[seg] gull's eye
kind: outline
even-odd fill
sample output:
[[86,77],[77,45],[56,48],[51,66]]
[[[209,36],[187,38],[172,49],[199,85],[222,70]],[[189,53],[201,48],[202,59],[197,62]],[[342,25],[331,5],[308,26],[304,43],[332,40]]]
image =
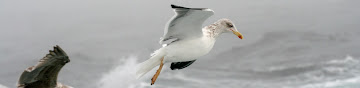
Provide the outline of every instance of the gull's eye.
[[234,26],[230,23],[226,24],[228,25],[228,27],[232,28]]

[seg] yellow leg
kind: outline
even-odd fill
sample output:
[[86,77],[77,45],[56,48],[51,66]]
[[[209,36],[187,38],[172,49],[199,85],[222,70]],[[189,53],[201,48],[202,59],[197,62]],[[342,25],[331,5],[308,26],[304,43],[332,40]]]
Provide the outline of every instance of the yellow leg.
[[153,85],[154,84],[162,69],[163,65],[163,61],[164,57],[163,58],[162,56],[161,61],[159,68],[155,74],[152,78],[151,81],[151,85]]

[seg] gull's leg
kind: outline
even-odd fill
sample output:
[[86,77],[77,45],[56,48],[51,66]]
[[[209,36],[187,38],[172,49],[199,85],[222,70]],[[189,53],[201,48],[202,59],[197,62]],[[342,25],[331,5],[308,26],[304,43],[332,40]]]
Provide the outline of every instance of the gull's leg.
[[161,61],[159,68],[155,74],[152,78],[151,81],[151,85],[153,85],[154,84],[162,69],[163,65],[163,61],[164,57],[163,58],[162,56]]

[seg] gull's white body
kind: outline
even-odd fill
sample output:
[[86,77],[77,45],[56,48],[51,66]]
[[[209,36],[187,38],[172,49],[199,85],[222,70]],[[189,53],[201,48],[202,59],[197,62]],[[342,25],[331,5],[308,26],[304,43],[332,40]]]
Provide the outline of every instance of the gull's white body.
[[171,62],[178,62],[189,61],[197,59],[202,56],[208,53],[213,47],[216,40],[215,39],[215,38],[204,35],[204,36],[197,38],[188,39],[180,41],[175,42],[165,46],[159,49],[153,53],[151,58],[144,62],[140,64],[140,66],[138,69],[137,74],[137,78],[139,78],[155,67],[159,65],[161,57],[164,57],[164,63]]
[[199,38],[189,39],[172,43],[171,44],[160,49],[163,52],[165,52],[165,55],[164,62],[178,62],[189,61],[194,60],[208,53],[212,48],[215,42],[215,39],[210,37],[208,37],[204,36]]
[[[217,37],[222,33],[234,31],[238,31],[233,26],[229,27],[223,26],[227,24],[230,25],[231,21],[227,19],[222,19],[211,25],[202,28],[202,25],[206,19],[215,13],[210,9],[202,8],[192,8],[180,7],[172,6],[176,14],[168,23],[165,29],[164,35],[161,39],[159,43],[165,45],[153,53],[150,59],[147,60],[140,64],[136,71],[137,78],[139,78],[155,67],[160,65],[162,57],[164,57],[163,61],[164,63],[171,62],[178,62],[191,61],[197,59],[202,56],[208,53],[213,47]],[[228,28],[234,28],[234,30],[230,29]]]

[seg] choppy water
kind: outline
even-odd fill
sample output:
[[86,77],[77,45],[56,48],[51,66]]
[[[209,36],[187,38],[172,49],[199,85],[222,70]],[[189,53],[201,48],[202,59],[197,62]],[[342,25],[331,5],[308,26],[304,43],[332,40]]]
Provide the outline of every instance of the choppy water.
[[[280,65],[269,67],[265,67],[261,69],[255,69],[247,71],[240,72],[222,71],[214,71],[203,69],[194,69],[190,68],[192,71],[184,71],[170,72],[168,69],[161,74],[159,79],[161,80],[156,83],[155,87],[160,88],[166,88],[170,87],[181,88],[196,88],[200,87],[217,88],[235,88],[233,87],[242,88],[310,88],[356,88],[360,86],[360,64],[359,59],[356,59],[349,55],[343,58],[342,58],[325,61],[319,63],[305,64],[300,64],[292,66],[286,66]],[[113,69],[108,73],[103,76],[99,82],[98,87],[101,88],[112,88],[120,86],[126,88],[148,88],[152,87],[149,84],[151,75],[143,77],[146,79],[138,80],[134,79],[134,74],[135,70],[130,68],[136,66],[137,57],[128,57],[119,62],[122,64]],[[201,73],[204,75],[195,75],[192,73]],[[205,73],[211,73],[214,75],[208,75]],[[287,73],[292,73],[292,74],[285,75]],[[153,70],[150,74],[155,72]],[[297,71],[295,74],[293,71]],[[205,79],[204,74],[206,77]]]
[[[337,48],[351,47],[358,50],[358,46],[354,43],[358,41],[349,40],[345,37],[338,37],[338,41],[347,40],[346,42],[339,43],[335,43],[336,39],[334,40],[328,35],[321,35],[314,33],[286,31],[282,31],[280,32],[273,32],[265,34],[267,36],[272,38],[264,38],[254,44],[249,45],[236,48],[232,50],[213,56],[216,57],[209,60],[203,60],[201,59],[192,66],[183,70],[173,71],[166,67],[164,71],[161,74],[155,86],[158,88],[166,88],[170,87],[181,88],[197,88],[201,87],[214,88],[356,88],[360,86],[360,59],[349,54],[346,54],[348,50],[340,50]],[[135,69],[128,69],[131,67],[135,67],[137,62],[139,59],[135,57],[130,57],[121,59],[120,65],[113,69],[102,77],[100,88],[106,88],[115,87],[123,83],[130,88],[150,88],[149,83],[155,69],[140,80],[135,80],[133,77]],[[259,50],[249,50],[246,48],[262,48]],[[328,49],[335,49],[338,51],[328,51]],[[283,43],[284,44],[293,44],[291,45],[278,45]],[[306,37],[311,37],[309,41]],[[336,47],[326,47],[328,46],[338,46]],[[301,35],[308,35],[306,36],[299,36]]]
[[[60,45],[70,57],[71,62],[62,69],[59,75],[59,82],[78,88],[148,88],[152,87],[161,88],[360,88],[360,61],[360,19],[359,0],[278,0],[274,1],[258,0],[234,0],[230,1],[186,0],[145,1],[135,0],[128,1],[120,0],[91,1],[87,0],[64,0],[58,1],[36,0],[27,1],[11,0],[0,0],[0,88],[13,88],[23,70],[28,67],[33,65],[46,54],[53,45]],[[215,10],[215,15],[206,21],[205,26],[221,18],[228,18],[235,22],[236,27],[244,36],[244,40],[239,40],[236,36],[229,34],[220,36],[211,52],[207,55],[200,58],[192,65],[182,70],[171,71],[167,63],[154,86],[150,86],[150,81],[155,69],[139,80],[135,80],[133,76],[135,65],[149,58],[150,53],[159,48],[158,42],[163,32],[164,25],[174,14],[170,8],[170,3],[192,7],[207,7]]]

